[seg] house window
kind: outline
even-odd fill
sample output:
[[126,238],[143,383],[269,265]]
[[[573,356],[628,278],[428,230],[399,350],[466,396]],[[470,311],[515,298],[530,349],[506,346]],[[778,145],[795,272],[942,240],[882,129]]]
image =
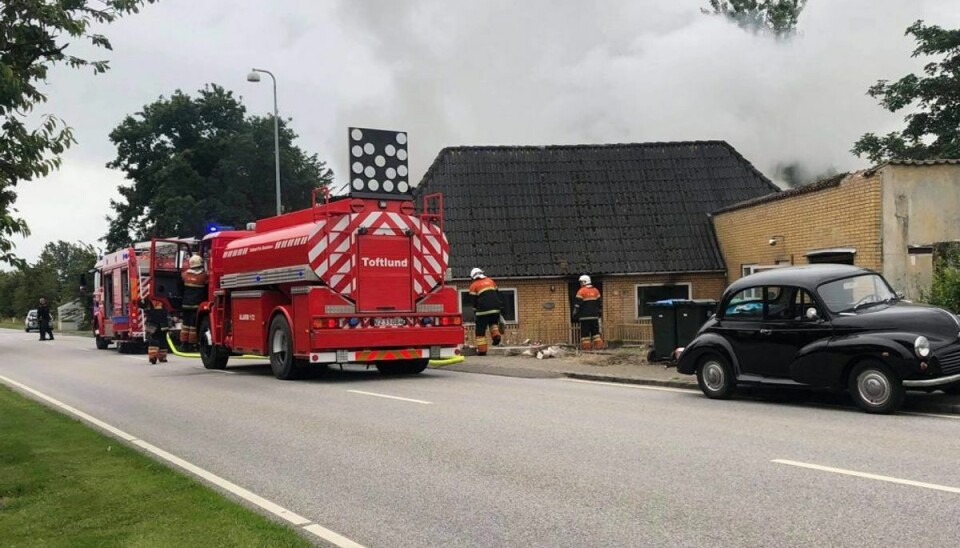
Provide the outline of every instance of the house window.
[[[773,265],[766,265],[750,264],[742,265],[741,270],[741,277],[745,277],[756,273],[792,265],[789,261],[778,261]],[[748,291],[747,296],[753,299],[761,299],[760,289],[753,289]]]
[[688,283],[684,284],[636,285],[637,318],[647,318],[652,315],[648,303],[671,299],[690,299],[692,290],[691,284]]
[[[505,323],[511,324],[518,323],[518,316],[517,293],[516,289],[510,288],[499,288],[502,303],[501,316]],[[468,290],[459,290],[463,322],[466,323],[475,323],[475,311],[473,307],[473,301]]]

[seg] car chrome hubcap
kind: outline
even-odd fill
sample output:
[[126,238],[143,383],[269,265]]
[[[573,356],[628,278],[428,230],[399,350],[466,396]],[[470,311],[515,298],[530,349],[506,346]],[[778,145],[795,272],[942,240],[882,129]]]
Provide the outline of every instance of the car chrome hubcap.
[[725,381],[725,374],[721,365],[715,362],[708,362],[703,369],[703,381],[707,388],[712,391],[719,391],[724,387]]
[[287,345],[286,336],[282,331],[276,331],[273,337],[272,346],[272,354],[281,362],[285,361],[285,357]]
[[859,375],[857,384],[860,397],[865,401],[873,405],[882,405],[890,398],[891,388],[889,381],[885,375],[875,370],[868,370]]

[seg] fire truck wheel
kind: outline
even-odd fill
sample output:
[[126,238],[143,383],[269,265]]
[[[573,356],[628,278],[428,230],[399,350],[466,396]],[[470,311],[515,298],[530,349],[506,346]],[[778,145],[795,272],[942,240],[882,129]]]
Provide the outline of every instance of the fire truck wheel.
[[206,369],[225,369],[229,358],[229,354],[226,350],[219,346],[211,343],[212,339],[209,334],[211,330],[209,317],[204,317],[200,323],[199,338],[199,351],[202,363]]
[[277,379],[288,380],[296,378],[298,372],[297,361],[294,356],[293,341],[290,328],[286,319],[283,315],[277,315],[271,323],[269,332],[268,345],[271,368]]
[[98,335],[97,335],[95,339],[96,348],[100,350],[104,350],[108,348],[110,341],[107,339]]

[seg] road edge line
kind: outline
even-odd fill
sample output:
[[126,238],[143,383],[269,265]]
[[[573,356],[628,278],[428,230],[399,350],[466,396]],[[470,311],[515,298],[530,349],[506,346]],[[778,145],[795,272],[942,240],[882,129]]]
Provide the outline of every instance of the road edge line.
[[120,439],[138,447],[175,466],[192,476],[199,478],[244,500],[294,525],[342,548],[364,548],[363,546],[335,532],[324,527],[209,471],[151,444],[71,406],[28,386],[0,374],[0,382],[36,397]]

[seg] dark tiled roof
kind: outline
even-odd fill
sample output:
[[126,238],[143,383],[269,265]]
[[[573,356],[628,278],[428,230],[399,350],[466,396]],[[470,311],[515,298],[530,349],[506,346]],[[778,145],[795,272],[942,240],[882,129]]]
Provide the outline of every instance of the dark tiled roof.
[[534,277],[565,276],[583,273],[611,274],[724,271],[724,266],[707,213],[725,206],[779,190],[727,143],[720,141],[691,142],[529,147],[455,147],[442,150],[420,183],[417,193],[443,192],[453,277],[466,278],[471,268],[479,266],[495,277]]
[[766,203],[785,199],[804,194],[811,193],[838,186],[850,173],[841,173],[804,186],[780,192],[773,193],[737,203],[721,208],[713,212],[715,214],[720,214],[741,209],[747,208]]

